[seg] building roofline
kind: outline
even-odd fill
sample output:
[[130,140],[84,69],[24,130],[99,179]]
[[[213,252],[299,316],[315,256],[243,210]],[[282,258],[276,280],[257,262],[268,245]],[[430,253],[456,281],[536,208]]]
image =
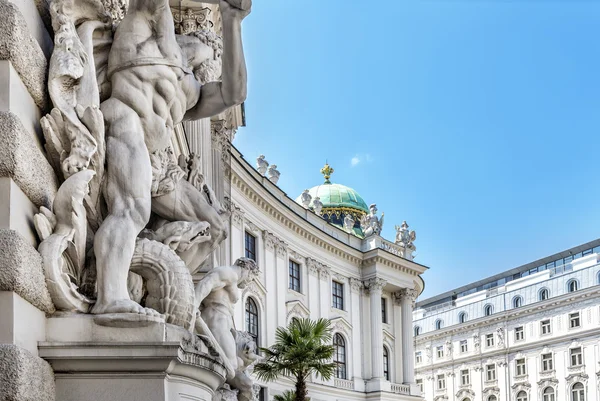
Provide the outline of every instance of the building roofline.
[[569,256],[600,245],[600,239],[596,239],[588,242],[528,263],[502,272],[468,284],[420,301],[416,305],[417,308],[424,307],[429,304],[445,299],[485,284],[517,273],[530,270],[532,268],[540,266],[558,259],[567,257]]

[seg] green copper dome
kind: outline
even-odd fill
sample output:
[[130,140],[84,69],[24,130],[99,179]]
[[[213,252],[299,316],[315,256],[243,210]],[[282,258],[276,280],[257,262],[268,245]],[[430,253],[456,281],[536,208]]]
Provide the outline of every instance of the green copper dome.
[[[329,183],[325,183],[311,188],[309,192],[312,198],[319,197],[321,202],[323,203],[323,209],[329,209],[348,208],[357,209],[366,213],[368,213],[368,206],[360,195],[353,189],[340,184]],[[295,202],[301,203],[300,196]]]

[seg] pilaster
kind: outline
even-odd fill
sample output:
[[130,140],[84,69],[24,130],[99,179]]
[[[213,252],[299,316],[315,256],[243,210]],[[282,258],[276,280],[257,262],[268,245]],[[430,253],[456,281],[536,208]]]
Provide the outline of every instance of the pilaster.
[[371,391],[376,391],[380,389],[380,381],[383,380],[383,331],[381,317],[381,300],[383,288],[387,282],[380,278],[371,278],[364,283],[369,294],[370,312],[371,340],[371,369],[372,375],[371,382],[366,388]]
[[[415,385],[414,372],[414,343],[412,333],[412,315],[415,301],[418,295],[416,289],[403,289],[397,294],[400,299],[402,311],[401,321],[402,327],[402,348],[403,370],[403,380],[404,384]],[[413,391],[411,385],[411,395]]]

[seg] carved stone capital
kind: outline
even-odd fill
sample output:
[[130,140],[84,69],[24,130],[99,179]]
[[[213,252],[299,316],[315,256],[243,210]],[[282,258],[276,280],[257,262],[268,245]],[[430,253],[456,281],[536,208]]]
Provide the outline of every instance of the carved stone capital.
[[229,164],[230,157],[231,139],[233,135],[233,130],[227,127],[226,120],[217,120],[215,121],[211,121],[211,132],[212,146],[213,150],[220,152],[221,160],[223,164],[223,168],[228,168]]
[[234,203],[230,201],[232,224],[237,227],[241,228],[243,227],[244,217],[245,212],[238,206]]
[[295,260],[295,261],[299,263],[304,263],[305,261],[307,259],[298,253],[292,250],[289,250],[288,248],[288,252],[291,258]]
[[373,292],[382,292],[384,286],[386,285],[387,281],[383,279],[375,277],[370,279],[364,282],[365,289],[366,288],[370,293]]
[[277,252],[277,256],[280,257],[284,258],[287,256],[288,248],[288,244],[283,241],[284,240],[278,239],[278,242],[276,246]]
[[273,251],[278,243],[278,238],[273,234],[265,230],[264,232],[263,230],[263,240],[267,249]]
[[414,303],[418,295],[418,292],[414,289],[404,288],[406,289],[402,289],[396,293],[398,297],[402,300],[406,299],[410,300],[411,303]]
[[322,263],[319,269],[319,278],[323,280],[326,280],[330,278],[331,274],[331,268],[323,264]]
[[359,293],[363,290],[364,286],[363,282],[361,280],[354,278],[350,278],[350,287],[352,292],[356,292]]
[[306,263],[310,274],[316,277],[320,276],[319,275],[319,267],[320,263],[314,259],[310,257],[306,259]]

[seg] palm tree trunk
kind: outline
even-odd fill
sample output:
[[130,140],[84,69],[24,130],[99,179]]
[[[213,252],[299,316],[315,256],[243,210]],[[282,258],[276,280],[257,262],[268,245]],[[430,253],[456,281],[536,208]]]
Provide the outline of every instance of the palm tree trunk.
[[306,401],[307,392],[306,385],[305,377],[302,373],[297,376],[296,387],[296,400],[294,401]]

